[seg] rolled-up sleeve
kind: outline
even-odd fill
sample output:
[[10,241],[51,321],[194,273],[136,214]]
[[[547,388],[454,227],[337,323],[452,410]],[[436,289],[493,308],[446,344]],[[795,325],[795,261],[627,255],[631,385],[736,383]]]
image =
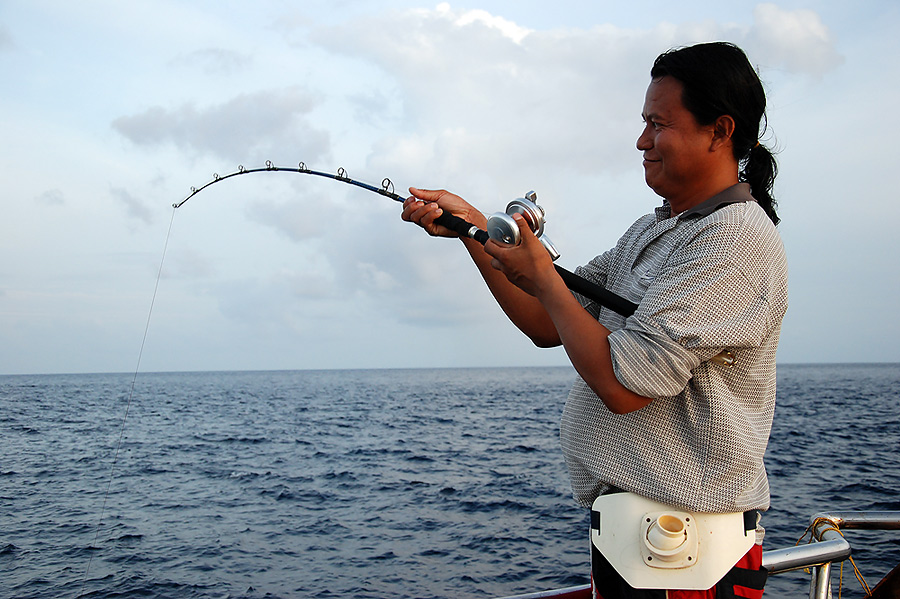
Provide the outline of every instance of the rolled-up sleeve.
[[691,377],[691,371],[699,365],[700,361],[695,354],[683,348],[664,334],[646,329],[641,322],[632,319],[635,326],[612,332],[608,337],[614,373],[619,382],[633,392],[645,397],[653,398],[676,395],[684,389]]

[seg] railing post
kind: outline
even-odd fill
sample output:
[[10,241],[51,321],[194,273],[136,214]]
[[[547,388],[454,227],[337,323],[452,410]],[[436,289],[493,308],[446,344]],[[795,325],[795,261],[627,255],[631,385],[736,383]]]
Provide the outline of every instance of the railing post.
[[828,562],[814,568],[810,584],[810,599],[832,599],[831,578],[831,566],[832,562]]

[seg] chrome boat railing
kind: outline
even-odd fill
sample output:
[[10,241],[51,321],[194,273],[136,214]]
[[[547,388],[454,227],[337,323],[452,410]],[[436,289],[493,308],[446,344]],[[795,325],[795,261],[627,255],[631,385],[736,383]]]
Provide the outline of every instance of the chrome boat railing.
[[809,599],[828,599],[831,595],[831,563],[847,560],[851,554],[851,546],[841,533],[841,529],[872,530],[900,530],[900,511],[841,511],[820,513],[810,517],[810,531],[815,542],[784,549],[763,551],[763,565],[771,575],[804,568],[812,568]]
[[[829,599],[831,595],[831,567],[834,562],[842,562],[851,556],[851,545],[842,535],[841,530],[853,529],[860,530],[900,530],[900,511],[840,511],[818,513],[809,519],[810,543],[787,548],[764,551],[762,566],[767,569],[770,576],[803,568],[811,568],[810,599]],[[582,585],[553,591],[546,591],[513,596],[504,599],[584,599],[590,597],[590,585]]]

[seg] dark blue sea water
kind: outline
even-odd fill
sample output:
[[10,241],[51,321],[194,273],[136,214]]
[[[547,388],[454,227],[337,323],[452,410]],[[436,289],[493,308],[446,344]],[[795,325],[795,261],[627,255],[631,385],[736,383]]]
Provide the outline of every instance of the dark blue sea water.
[[[581,584],[588,580],[587,514],[572,501],[558,444],[558,421],[573,372],[564,368],[138,374],[129,408],[132,374],[0,376],[0,598],[123,597],[194,598],[393,597],[494,597]],[[778,409],[767,459],[774,505],[765,518],[767,549],[794,545],[814,512],[857,509],[900,510],[900,366],[896,365],[780,366]],[[872,585],[900,560],[900,533],[847,532],[859,566]],[[808,578],[801,572],[770,578],[767,597],[807,596]],[[853,576],[845,571],[845,596],[863,596]],[[121,448],[113,465],[115,450],[122,430]]]

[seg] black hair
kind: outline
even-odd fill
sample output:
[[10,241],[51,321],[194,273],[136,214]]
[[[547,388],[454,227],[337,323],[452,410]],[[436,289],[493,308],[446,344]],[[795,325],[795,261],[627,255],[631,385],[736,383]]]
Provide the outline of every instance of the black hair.
[[740,166],[739,179],[750,184],[752,194],[776,226],[780,220],[776,213],[777,203],[771,193],[777,173],[777,164],[771,151],[758,141],[767,124],[765,117],[766,99],[764,89],[757,73],[741,49],[728,42],[713,42],[670,50],[656,58],[650,74],[653,79],[669,75],[683,84],[682,102],[701,125],[709,125],[722,115],[729,115],[736,122],[732,138],[734,156]]

